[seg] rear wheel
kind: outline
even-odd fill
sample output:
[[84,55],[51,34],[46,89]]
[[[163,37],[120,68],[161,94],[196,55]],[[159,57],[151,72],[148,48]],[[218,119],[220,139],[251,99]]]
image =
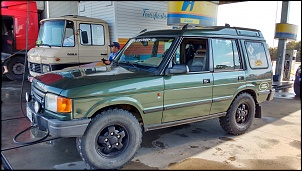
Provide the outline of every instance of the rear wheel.
[[255,116],[255,102],[253,98],[250,94],[246,93],[242,93],[235,98],[228,110],[226,116],[222,117],[219,118],[219,121],[222,128],[227,132],[234,135],[239,135],[244,133],[248,130],[252,123],[253,119]]
[[[7,65],[9,72],[5,74],[10,80],[21,80],[23,79],[23,75],[25,71],[25,67],[26,67],[24,64],[24,56],[14,56],[16,57],[12,57],[8,62]],[[28,72],[27,70],[25,74],[25,79],[27,76]]]
[[87,128],[87,129],[82,137],[77,138],[77,148],[83,160],[93,169],[118,169],[122,167],[132,160],[132,159],[141,145],[142,137],[142,130],[140,125],[136,118],[129,112],[125,110],[121,109],[109,109],[96,116],[90,123]]

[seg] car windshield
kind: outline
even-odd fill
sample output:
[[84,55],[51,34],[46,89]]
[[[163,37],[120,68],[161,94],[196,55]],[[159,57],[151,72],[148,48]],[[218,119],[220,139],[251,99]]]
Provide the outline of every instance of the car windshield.
[[131,66],[135,68],[147,69],[152,68],[156,68],[158,67],[168,51],[171,45],[174,40],[174,38],[155,38],[152,37],[148,38],[140,38],[130,39],[121,52],[117,55],[116,59],[117,63],[123,65],[123,64]]
[[[37,42],[36,41],[37,46],[50,46],[48,47],[55,46],[74,46],[74,35],[73,22],[68,20],[53,20],[49,21],[45,21],[41,23],[38,37]],[[66,23],[66,31],[65,28],[65,21]]]

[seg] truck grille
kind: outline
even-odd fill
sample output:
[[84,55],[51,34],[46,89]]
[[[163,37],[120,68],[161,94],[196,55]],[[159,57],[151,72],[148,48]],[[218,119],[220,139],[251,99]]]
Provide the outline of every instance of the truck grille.
[[40,68],[42,68],[42,64],[31,63],[30,61],[29,66],[29,70],[33,72],[40,73],[42,73],[42,69]]

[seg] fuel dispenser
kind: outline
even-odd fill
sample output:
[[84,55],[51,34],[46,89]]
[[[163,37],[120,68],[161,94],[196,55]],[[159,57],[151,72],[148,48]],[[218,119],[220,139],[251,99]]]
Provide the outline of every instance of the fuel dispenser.
[[283,80],[283,81],[287,81],[294,80],[295,72],[295,65],[297,50],[286,50],[284,65]]

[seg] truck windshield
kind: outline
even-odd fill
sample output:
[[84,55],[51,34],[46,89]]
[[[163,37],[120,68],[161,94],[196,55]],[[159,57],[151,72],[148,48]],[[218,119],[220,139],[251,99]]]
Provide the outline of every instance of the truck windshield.
[[174,38],[155,38],[149,37],[151,38],[138,38],[129,40],[128,42],[119,54],[118,53],[117,59],[118,64],[129,64],[135,67],[150,68],[150,67],[154,68],[158,67],[168,51],[171,45],[174,40]]
[[[74,25],[72,21],[66,20],[54,20],[50,21],[45,21],[41,23],[37,42],[37,46],[50,46],[48,47],[55,46],[59,47],[62,46],[73,46],[75,45],[74,34]],[[66,30],[65,27],[65,22],[66,24]]]

